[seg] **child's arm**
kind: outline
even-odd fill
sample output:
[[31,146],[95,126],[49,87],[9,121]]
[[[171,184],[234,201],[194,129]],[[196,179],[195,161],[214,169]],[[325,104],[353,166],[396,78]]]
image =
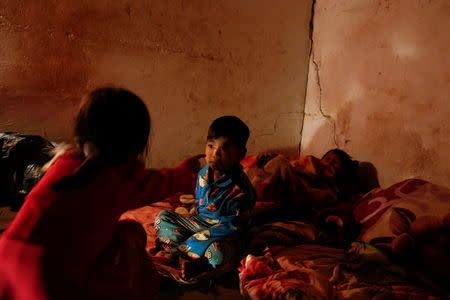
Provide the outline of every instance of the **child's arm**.
[[187,239],[184,243],[184,249],[186,249],[190,252],[202,256],[206,250],[213,242],[222,240],[227,237],[243,231],[249,222],[250,211],[248,204],[252,202],[251,195],[245,193],[240,193],[228,203],[230,209],[227,215],[221,216],[220,219],[210,220],[206,219],[207,222],[218,222],[218,223],[206,229],[196,233]]
[[256,197],[256,192],[248,181],[248,185],[243,191],[239,186],[235,186],[231,192],[227,196],[222,205],[226,207],[219,216],[215,217],[218,219],[204,219],[204,221],[214,225],[205,230],[199,232],[187,239],[184,243],[189,252],[192,252],[200,256],[202,256],[206,250],[213,242],[222,240],[227,237],[246,230],[248,228],[250,221],[250,212],[254,205]]
[[228,202],[227,207],[228,214],[221,216],[217,225],[215,225],[209,229],[211,232],[211,237],[224,237],[229,236],[235,233],[240,232],[246,228],[250,225],[250,220],[251,210],[255,202],[255,195],[251,192],[243,192],[241,191],[237,193],[231,193],[227,200]]
[[177,167],[173,169],[159,170],[146,169],[141,171],[138,177],[138,181],[142,183],[137,189],[137,198],[138,200],[137,207],[153,203],[161,200],[178,193],[186,193],[193,194],[194,189],[196,174],[200,168],[200,164],[199,159],[205,156],[202,154],[191,157],[185,160]]

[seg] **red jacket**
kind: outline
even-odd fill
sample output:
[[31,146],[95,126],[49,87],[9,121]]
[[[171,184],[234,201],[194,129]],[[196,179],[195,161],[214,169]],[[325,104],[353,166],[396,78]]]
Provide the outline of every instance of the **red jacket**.
[[192,171],[183,164],[175,169],[160,171],[146,169],[125,163],[117,167],[102,168],[90,183],[82,187],[61,192],[53,191],[50,185],[63,177],[72,174],[80,165],[81,159],[70,151],[64,154],[51,166],[42,179],[28,195],[24,204],[14,220],[5,231],[0,241],[0,299],[37,299],[47,299],[56,286],[62,287],[61,280],[78,288],[84,286],[95,264],[99,254],[110,241],[115,230],[119,216],[127,210],[160,200],[179,192],[192,193],[193,189]]

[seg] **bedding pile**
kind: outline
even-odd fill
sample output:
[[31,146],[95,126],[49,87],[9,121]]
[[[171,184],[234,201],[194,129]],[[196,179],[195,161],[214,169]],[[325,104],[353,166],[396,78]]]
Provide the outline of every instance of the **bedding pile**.
[[331,170],[317,158],[313,156],[299,157],[289,160],[282,155],[268,154],[260,154],[246,157],[241,163],[244,169],[255,188],[258,196],[258,201],[265,202],[275,202],[285,207],[294,207],[302,212],[296,217],[307,217],[314,214],[322,208],[337,204],[339,201],[339,188]]
[[[396,299],[445,299],[449,294],[442,283],[449,278],[447,263],[449,256],[449,190],[418,179],[405,180],[386,189],[377,188],[344,201],[339,198],[339,192],[334,182],[324,175],[325,170],[316,157],[295,158],[293,162],[276,155],[271,156],[263,155],[245,157],[242,164],[258,193],[258,200],[254,210],[253,222],[248,248],[231,262],[214,270],[202,273],[188,281],[181,279],[179,268],[169,259],[154,254],[157,247],[153,224],[156,215],[163,209],[177,210],[183,207],[189,212],[190,206],[176,199],[181,195],[124,214],[122,218],[131,218],[143,224],[148,236],[147,249],[161,275],[169,277],[181,284],[193,284],[217,278],[238,267],[242,297],[253,299],[377,299],[381,298]],[[438,260],[431,261],[429,253],[440,253],[439,260],[444,267],[438,267]],[[431,262],[435,274],[426,268],[426,261]],[[334,227],[325,226],[331,215]],[[402,253],[405,249],[414,249],[409,256]],[[352,235],[346,234],[346,228],[353,228]],[[301,210],[311,204],[312,210]],[[287,207],[290,213],[286,214]]]
[[243,296],[250,299],[389,299],[439,299],[431,288],[427,288],[419,283],[414,283],[419,279],[408,275],[402,268],[390,265],[388,259],[376,249],[361,243],[355,243],[349,251],[318,245],[305,244],[278,249],[266,249],[265,254],[260,256],[249,255],[241,261],[240,272],[240,288]]
[[[182,278],[179,265],[159,248],[153,222],[160,211],[170,209],[182,214],[189,214],[194,204],[193,196],[180,194],[143,207],[125,212],[119,221],[133,220],[142,225],[146,235],[146,251],[159,273],[183,285],[187,285],[210,281],[233,271],[239,271],[240,291],[243,297],[253,299],[439,299],[450,298],[450,293],[446,288],[450,274],[450,189],[418,179],[403,180],[385,189],[378,188],[376,183],[367,186],[351,197],[345,199],[335,176],[330,169],[314,156],[296,157],[290,160],[281,155],[265,153],[246,157],[241,163],[257,192],[258,198],[253,212],[251,231],[246,249],[227,264],[201,273],[188,280]],[[33,172],[51,159],[53,144],[39,137],[20,135],[12,133],[0,133],[1,159],[0,192],[15,197],[20,193],[24,196],[43,174]]]
[[[292,226],[292,219],[272,221],[253,229],[253,241],[257,241],[258,249],[266,247],[266,252],[255,252],[243,259],[240,268],[241,294],[250,299],[304,299],[373,299],[377,298],[400,299],[420,299],[449,298],[450,294],[447,287],[450,274],[450,189],[418,179],[408,179],[384,189],[375,187],[368,192],[343,201],[337,197],[328,197],[339,201],[323,201],[313,205],[315,214],[314,218],[302,218],[302,206],[295,205],[299,219],[304,220],[301,231]],[[287,191],[288,199],[276,199],[292,205],[319,198],[316,187],[327,187],[325,196],[337,191],[331,183],[325,179],[321,185],[316,185],[310,178],[321,179],[320,162],[312,157],[298,158],[288,163],[303,167],[286,170],[286,162],[281,160],[269,161],[248,174],[255,174],[252,181],[263,198],[266,190],[272,190],[282,184]],[[285,249],[275,254],[267,249],[281,246]],[[267,168],[270,164],[278,166],[274,168]],[[295,181],[295,193],[291,187]],[[271,174],[280,174],[277,178]]]

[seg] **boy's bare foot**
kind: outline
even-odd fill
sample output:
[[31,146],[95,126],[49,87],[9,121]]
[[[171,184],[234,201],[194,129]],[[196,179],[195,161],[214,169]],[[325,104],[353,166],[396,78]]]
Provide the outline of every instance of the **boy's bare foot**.
[[209,271],[213,269],[211,265],[208,263],[206,259],[202,258],[194,260],[193,259],[182,256],[180,256],[179,259],[181,274],[182,279],[187,280],[188,280],[204,272]]

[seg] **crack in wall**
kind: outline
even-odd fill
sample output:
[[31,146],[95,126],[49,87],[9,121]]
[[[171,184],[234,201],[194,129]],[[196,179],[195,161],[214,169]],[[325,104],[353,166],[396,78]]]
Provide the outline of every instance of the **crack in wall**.
[[[322,107],[322,87],[320,79],[320,75],[319,66],[315,58],[315,54],[314,49],[315,48],[314,41],[314,24],[315,12],[317,0],[313,0],[312,3],[310,25],[310,30],[309,34],[310,42],[310,51],[309,56],[310,62],[312,62],[314,66],[317,78],[317,85],[319,89],[319,100],[318,98],[319,105],[319,109],[320,115],[326,119],[326,120],[332,124],[333,130],[333,140],[336,147],[339,148],[337,141],[336,132],[336,122],[331,115],[325,114]],[[300,133],[301,137],[298,148],[299,155],[301,150],[301,144],[303,136],[303,129],[305,121],[305,117],[311,115],[304,112],[306,105],[306,100],[307,102],[306,96],[308,88],[309,79],[309,73],[308,71],[307,80],[307,87],[305,93],[305,98],[303,110],[303,114],[302,127]]]
[[318,98],[319,105],[319,109],[320,115],[324,117],[327,121],[331,123],[333,128],[333,137],[334,143],[337,148],[339,148],[339,146],[337,142],[336,131],[336,122],[331,115],[325,114],[322,107],[322,88],[320,79],[320,75],[318,63],[316,61],[314,55],[314,51],[312,54],[312,60],[311,60],[314,65],[316,72],[317,79],[317,83],[319,90],[319,100]]
[[[303,132],[306,114],[305,111],[306,104],[307,94],[309,79],[309,66],[308,64],[308,69],[306,81],[306,85],[304,98],[302,112],[303,110],[303,117],[301,123],[300,136],[300,140],[298,146],[298,155],[300,155],[301,151],[301,147],[303,136]],[[309,60],[307,61],[311,61],[311,57],[313,49],[313,38],[314,20],[315,8],[316,0],[312,0],[311,11],[311,15],[309,25],[309,36],[310,42],[309,57],[308,55]]]
[[[305,107],[306,97],[304,98],[303,111],[303,116],[301,122],[301,126],[299,134],[300,134],[300,139],[298,145],[298,150],[297,148],[298,154],[297,152],[298,156],[300,156],[301,150],[301,146],[303,135],[304,123],[306,115],[305,111],[304,113]],[[306,87],[305,91],[307,89],[307,85]]]

